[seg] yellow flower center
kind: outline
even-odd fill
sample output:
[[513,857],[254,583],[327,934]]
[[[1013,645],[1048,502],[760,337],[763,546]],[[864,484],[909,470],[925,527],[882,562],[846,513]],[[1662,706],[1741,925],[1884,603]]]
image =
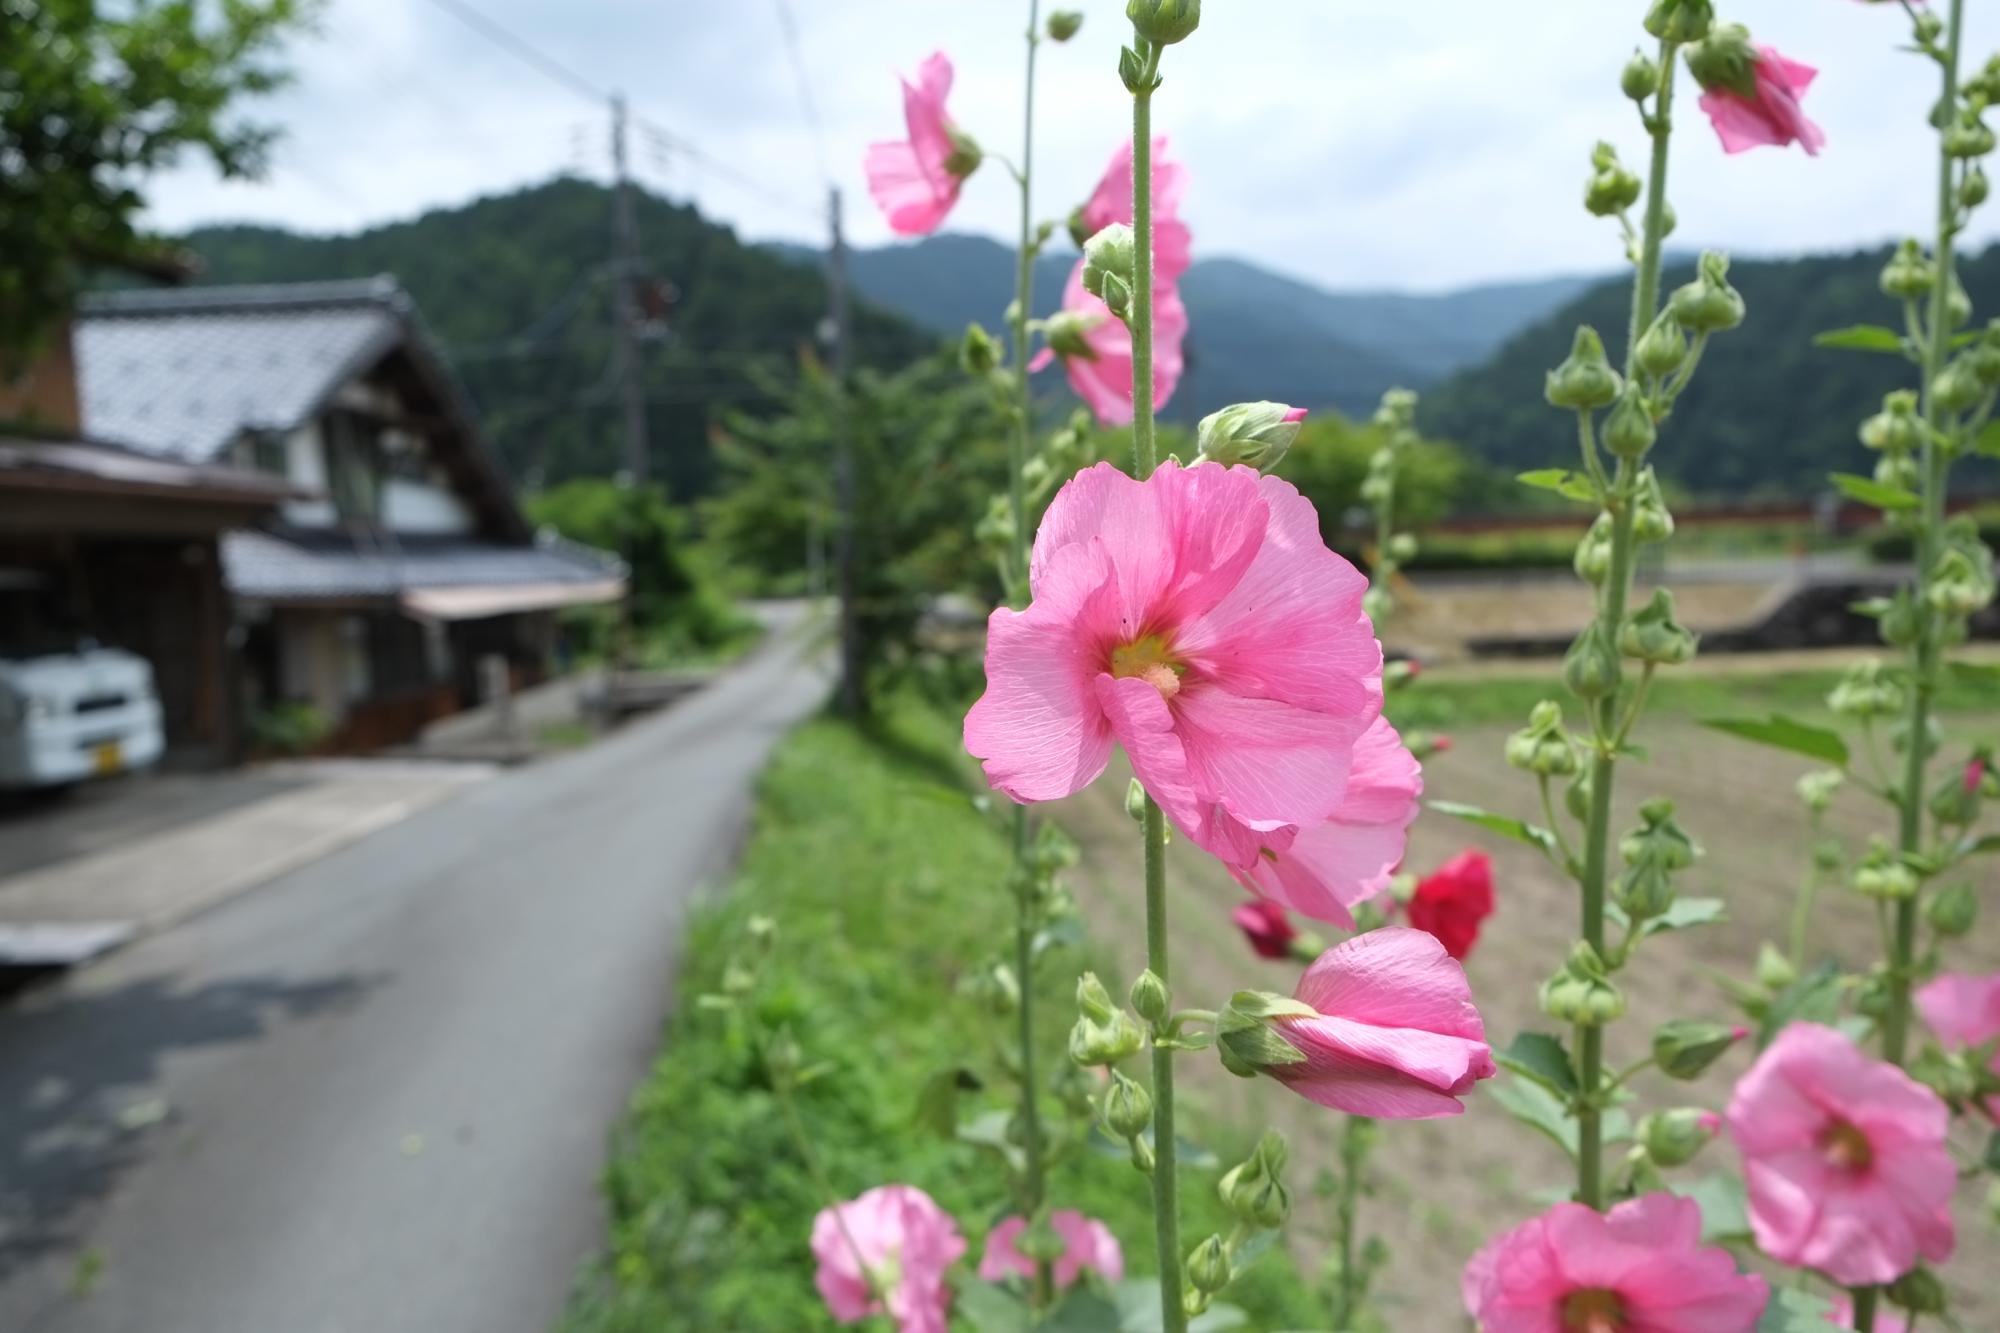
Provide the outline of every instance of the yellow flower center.
[[1171,699],[1179,692],[1185,665],[1175,659],[1165,639],[1159,635],[1149,635],[1114,648],[1111,654],[1111,674],[1117,678],[1139,678],[1154,686],[1164,698]]
[[1586,1289],[1570,1293],[1563,1302],[1561,1327],[1565,1333],[1617,1333],[1627,1327],[1622,1304],[1615,1292],[1603,1289]]
[[1872,1145],[1864,1132],[1845,1120],[1834,1120],[1819,1136],[1818,1145],[1828,1163],[1837,1169],[1855,1173],[1866,1171],[1872,1166],[1874,1156]]

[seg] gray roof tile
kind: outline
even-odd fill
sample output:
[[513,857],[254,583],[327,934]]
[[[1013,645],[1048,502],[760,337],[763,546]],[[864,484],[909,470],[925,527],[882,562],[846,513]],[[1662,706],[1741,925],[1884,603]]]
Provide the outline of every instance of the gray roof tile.
[[225,578],[231,593],[251,599],[295,600],[393,596],[417,589],[547,583],[587,583],[624,575],[623,564],[601,552],[546,536],[532,545],[506,545],[463,538],[407,537],[392,545],[362,549],[344,534],[318,531],[248,531],[226,533],[221,544]]

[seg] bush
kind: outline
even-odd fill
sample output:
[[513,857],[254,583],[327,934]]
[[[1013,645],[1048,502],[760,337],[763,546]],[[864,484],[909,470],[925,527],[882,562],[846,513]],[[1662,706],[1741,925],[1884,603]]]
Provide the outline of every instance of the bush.
[[[1002,888],[1010,859],[1003,834],[970,801],[953,718],[895,696],[870,734],[830,720],[808,724],[783,746],[762,779],[753,836],[732,892],[701,912],[693,924],[663,1056],[636,1094],[604,1179],[611,1216],[611,1253],[581,1285],[564,1326],[568,1333],[653,1333],[828,1329],[834,1326],[813,1288],[808,1236],[821,1203],[746,1050],[698,997],[717,989],[725,962],[754,912],[780,922],[769,1017],[789,1022],[810,1062],[833,1061],[833,1072],[804,1085],[797,1097],[834,1190],[848,1198],[882,1182],[905,1181],[927,1190],[960,1221],[975,1265],[988,1227],[1006,1212],[1004,1180],[968,1147],[918,1128],[913,1113],[929,1076],[964,1062],[968,1040],[992,1022],[954,992],[962,966],[1012,929],[1012,905]],[[1118,1150],[1085,1153],[1057,1168],[1053,1198],[1104,1219],[1121,1238],[1132,1274],[1152,1268],[1148,1188]],[[1315,1315],[1308,1294],[1278,1254],[1262,1259],[1228,1295],[1263,1328],[1306,1328]],[[1073,1015],[1073,954],[1041,977],[1043,1049],[1056,1058]],[[1186,1173],[1185,1233],[1226,1228],[1209,1173]]]
[[247,720],[247,731],[251,747],[256,751],[294,756],[307,754],[318,748],[332,733],[332,725],[323,712],[310,702],[284,701],[254,709]]

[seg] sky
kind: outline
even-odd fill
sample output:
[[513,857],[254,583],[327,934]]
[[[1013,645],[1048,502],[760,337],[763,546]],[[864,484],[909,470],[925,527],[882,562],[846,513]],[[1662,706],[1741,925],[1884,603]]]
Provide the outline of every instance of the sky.
[[[318,233],[351,231],[573,171],[602,178],[610,171],[606,108],[495,45],[440,6],[471,5],[597,89],[624,91],[634,111],[633,170],[644,187],[695,203],[748,238],[823,242],[826,186],[844,190],[850,241],[873,246],[893,239],[868,198],[859,165],[867,142],[903,134],[898,76],[940,48],[958,65],[951,113],[990,153],[1019,154],[1025,5],[971,0],[791,0],[805,95],[785,42],[780,0],[329,0],[317,32],[292,46],[295,84],[253,108],[285,133],[264,181],[224,183],[196,162],[175,166],[150,185],[150,223],[168,231],[212,221],[260,221]],[[1333,289],[1431,290],[1615,267],[1622,255],[1614,223],[1588,216],[1579,204],[1592,143],[1608,138],[1642,176],[1646,139],[1616,80],[1642,33],[1643,0],[1438,0],[1394,5],[1348,0],[1210,0],[1200,32],[1168,52],[1154,120],[1191,173],[1185,208],[1199,255],[1231,255]],[[1821,73],[1804,102],[1829,139],[1816,159],[1795,148],[1724,156],[1683,73],[1669,197],[1681,221],[1672,243],[1767,256],[1848,250],[1928,230],[1935,203],[1934,139],[1922,120],[1937,91],[1934,65],[1896,49],[1909,35],[1899,7],[1846,0],[1722,0],[1723,15]],[[1082,0],[1083,31],[1068,45],[1041,48],[1035,170],[1036,216],[1060,219],[1085,197],[1129,123],[1129,100],[1115,73],[1123,0]],[[948,226],[1013,243],[1019,199],[1003,166],[991,161],[969,181]],[[1967,68],[2000,44],[2000,6],[1968,5]],[[2000,206],[1973,225],[1975,243],[2000,234]]]

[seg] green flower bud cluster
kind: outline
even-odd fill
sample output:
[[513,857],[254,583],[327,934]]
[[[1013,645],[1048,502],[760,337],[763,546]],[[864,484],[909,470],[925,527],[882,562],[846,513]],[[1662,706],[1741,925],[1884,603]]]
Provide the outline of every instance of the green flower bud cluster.
[[1656,38],[1682,44],[1689,44],[1701,41],[1708,35],[1714,22],[1712,0],[1655,0],[1645,20],[1646,30]]
[[1643,188],[1640,179],[1622,165],[1613,146],[1600,141],[1593,150],[1592,161],[1593,172],[1586,186],[1584,200],[1587,211],[1598,217],[1614,217],[1625,213],[1639,200]]
[[1698,262],[1696,279],[1675,290],[1668,299],[1667,308],[1669,314],[1684,330],[1697,335],[1726,331],[1741,325],[1746,313],[1744,298],[1727,282],[1728,258],[1719,252],[1707,251],[1702,254]]
[[1671,374],[1685,362],[1689,349],[1687,337],[1670,316],[1664,314],[1655,320],[1642,337],[1636,351],[1636,360],[1640,369],[1656,380]]
[[1924,914],[1927,922],[1938,936],[1945,938],[1962,938],[1969,933],[1976,921],[1978,912],[1978,895],[1970,882],[1957,881],[1931,894],[1924,904]]
[[1197,429],[1198,460],[1215,462],[1224,466],[1245,465],[1267,473],[1273,471],[1283,459],[1301,431],[1302,423],[1297,413],[1286,404],[1265,401],[1232,405],[1202,418]]
[[1802,801],[1814,815],[1825,813],[1845,780],[1845,775],[1840,769],[1824,769],[1807,773],[1798,780],[1797,790]]
[[1918,893],[1919,879],[1915,872],[1901,860],[1897,851],[1878,836],[1856,867],[1853,878],[1853,888],[1863,896],[1883,901],[1900,902],[1914,897]]
[[1212,1234],[1190,1251],[1184,1264],[1188,1287],[1183,1295],[1183,1308],[1190,1317],[1206,1311],[1214,1295],[1226,1287],[1232,1276],[1230,1255],[1220,1236]]
[[1900,681],[1886,670],[1880,659],[1870,658],[1853,665],[1826,697],[1827,707],[1837,715],[1858,720],[1871,720],[1900,715],[1905,705],[1906,693]]
[[1065,43],[1075,36],[1083,24],[1084,16],[1080,11],[1070,10],[1056,10],[1049,15],[1046,25],[1046,31],[1049,38],[1058,43]]
[[1927,296],[1931,291],[1935,270],[1916,239],[1906,239],[1893,254],[1881,273],[1878,283],[1884,294],[1898,301],[1917,301]]
[[1562,670],[1564,682],[1572,694],[1583,701],[1595,701],[1612,696],[1620,688],[1622,669],[1617,648],[1602,622],[1594,619],[1578,636],[1566,653]]
[[1617,400],[1622,388],[1622,379],[1608,361],[1601,338],[1594,329],[1587,325],[1578,327],[1570,355],[1557,367],[1548,373],[1545,385],[1545,396],[1550,405],[1580,412],[1594,411],[1608,406]]
[[973,174],[983,162],[983,151],[975,139],[954,125],[947,125],[946,130],[951,147],[951,151],[944,164],[946,172],[961,181]]
[[1636,540],[1643,543],[1654,543],[1664,541],[1674,533],[1674,521],[1665,504],[1655,472],[1650,466],[1640,472],[1634,506],[1633,533]]
[[1633,55],[1621,71],[1620,88],[1626,97],[1636,102],[1644,100],[1655,95],[1659,89],[1660,71],[1658,63],[1641,50],[1635,48]]
[[1218,1190],[1221,1200],[1236,1219],[1252,1227],[1269,1230],[1282,1226],[1290,1215],[1291,1199],[1281,1177],[1288,1155],[1288,1146],[1283,1136],[1274,1130],[1265,1133],[1248,1158],[1229,1170],[1219,1181]]
[[1626,1010],[1626,998],[1611,981],[1603,960],[1587,941],[1578,940],[1563,968],[1542,984],[1539,997],[1542,1010],[1557,1021],[1579,1026],[1604,1026],[1622,1017]]
[[1059,311],[1048,317],[1043,326],[1046,345],[1060,357],[1096,360],[1096,350],[1087,342],[1087,336],[1105,317],[1093,313],[1078,311]]
[[1712,28],[1706,37],[1688,47],[1685,58],[1688,69],[1705,91],[1724,90],[1747,100],[1756,98],[1756,68],[1759,57],[1748,29],[1739,24],[1722,24]]
[[1150,1173],[1154,1166],[1154,1155],[1145,1135],[1151,1124],[1153,1112],[1152,1100],[1146,1088],[1118,1071],[1112,1069],[1110,1086],[1103,1093],[1099,1107],[1101,1121],[1109,1132],[1127,1142],[1133,1165],[1142,1172]]
[[1157,46],[1172,45],[1184,40],[1197,29],[1200,18],[1200,0],[1128,0],[1127,16],[1142,39]]
[[1126,320],[1130,313],[1136,257],[1135,237],[1130,227],[1120,223],[1112,223],[1091,237],[1084,247],[1084,262],[1081,279],[1084,290],[1101,299],[1117,319]]
[[1569,776],[1579,769],[1576,749],[1563,724],[1561,704],[1552,700],[1545,700],[1538,703],[1531,712],[1527,726],[1511,735],[1505,745],[1505,759],[1510,766],[1544,777]]
[[1670,1020],[1656,1031],[1652,1044],[1652,1055],[1657,1066],[1667,1077],[1684,1081],[1698,1078],[1737,1042],[1748,1035],[1747,1029],[1698,1020]]
[[1144,1042],[1143,1033],[1129,1013],[1113,1004],[1109,994],[1094,973],[1086,972],[1079,978],[1076,994],[1079,1016],[1070,1034],[1069,1048],[1072,1061],[1083,1066],[1112,1066],[1138,1053]]
[[1000,344],[979,323],[969,323],[960,347],[960,365],[970,375],[983,378],[997,368],[1005,358]]
[[1636,462],[1651,448],[1657,437],[1657,429],[1652,411],[1645,396],[1636,386],[1628,384],[1604,422],[1601,438],[1607,449],[1616,457]]
[[1620,630],[1619,649],[1626,656],[1651,665],[1680,665],[1692,660],[1697,651],[1698,637],[1676,620],[1674,599],[1670,591],[1662,586],[1656,590],[1647,605],[1629,617]]
[[1135,979],[1128,996],[1131,1008],[1157,1031],[1167,1018],[1171,1010],[1171,994],[1165,982],[1150,969],[1146,969]]
[[1714,1113],[1694,1108],[1675,1108],[1650,1113],[1641,1119],[1635,1131],[1635,1141],[1654,1165],[1663,1169],[1680,1167],[1692,1161],[1715,1136],[1719,1120]]
[[1609,574],[1613,550],[1613,525],[1609,514],[1600,513],[1579,543],[1573,558],[1573,568],[1579,578],[1593,585],[1600,585]]
[[1795,983],[1797,979],[1797,970],[1789,958],[1774,945],[1767,941],[1760,945],[1754,972],[1757,983],[1767,991],[1775,995]]
[[1664,915],[1676,898],[1671,876],[1691,865],[1700,854],[1699,848],[1673,818],[1673,802],[1657,797],[1640,806],[1641,827],[1623,836],[1618,847],[1625,868],[1614,890],[1614,898],[1632,921],[1638,922]]
[[1969,515],[1957,515],[1947,522],[1944,533],[1944,548],[1937,556],[1924,589],[1925,599],[1934,610],[1948,617],[1963,618],[1975,614],[1993,601],[1996,590],[1994,555],[1980,538],[1975,520]]
[[1858,435],[1865,447],[1892,455],[1907,455],[1921,448],[1926,427],[1920,412],[1918,395],[1913,390],[1897,390],[1885,395],[1881,412],[1864,420]]
[[1996,145],[1995,132],[1985,124],[1982,115],[1983,107],[1969,106],[1962,109],[1943,135],[1943,150],[1950,157],[1965,160],[1982,158],[1992,153]]
[[1966,828],[1977,822],[1982,808],[1986,777],[1990,770],[1991,750],[1981,745],[1966,765],[1949,767],[1931,792],[1927,805],[1930,814],[1941,824]]

